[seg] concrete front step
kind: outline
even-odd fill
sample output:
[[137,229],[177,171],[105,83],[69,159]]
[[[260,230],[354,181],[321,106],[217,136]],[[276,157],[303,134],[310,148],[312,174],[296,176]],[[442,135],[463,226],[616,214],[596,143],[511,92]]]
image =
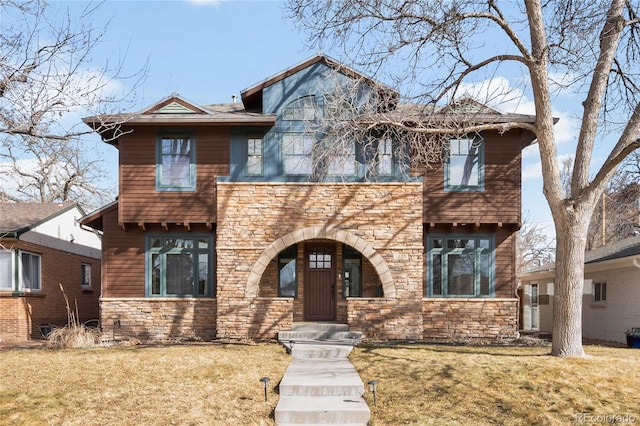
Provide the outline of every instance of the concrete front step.
[[306,397],[318,396],[327,397],[361,397],[364,393],[364,385],[352,364],[348,359],[306,359],[294,358],[288,367],[286,372],[279,385],[279,392],[281,397],[301,396]]
[[308,425],[312,424],[357,425],[366,426],[370,418],[370,411],[366,403],[362,397],[281,397],[275,412],[275,423],[280,426],[299,424],[303,424]]
[[349,325],[340,323],[329,323],[307,322],[296,322],[292,324],[291,330],[296,331],[303,331],[308,330],[317,331],[321,330],[340,331],[349,331]]
[[298,341],[286,343],[282,342],[289,352],[294,358],[309,359],[326,359],[335,358],[346,359],[352,350],[354,345],[344,343],[339,341],[331,341],[333,342],[323,341],[322,342],[316,341],[302,342]]

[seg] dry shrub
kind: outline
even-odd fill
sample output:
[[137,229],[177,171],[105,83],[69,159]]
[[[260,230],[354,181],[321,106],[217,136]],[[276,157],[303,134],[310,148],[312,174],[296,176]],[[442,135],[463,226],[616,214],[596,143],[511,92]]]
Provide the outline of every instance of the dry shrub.
[[83,324],[79,320],[77,302],[75,304],[75,310],[70,309],[68,298],[61,283],[59,285],[65,299],[67,314],[67,325],[61,328],[55,328],[48,336],[48,347],[65,349],[68,348],[84,348],[98,346],[101,342],[101,332],[96,328],[89,327]]

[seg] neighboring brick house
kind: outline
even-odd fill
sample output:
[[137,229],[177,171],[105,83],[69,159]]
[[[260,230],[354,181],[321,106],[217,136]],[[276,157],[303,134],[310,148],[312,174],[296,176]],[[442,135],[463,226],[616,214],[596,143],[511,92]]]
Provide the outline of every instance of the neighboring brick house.
[[[640,327],[640,310],[637,306],[640,302],[640,236],[634,236],[586,252],[585,257],[582,308],[582,330],[584,338],[622,343],[626,342],[625,332],[630,329]],[[553,329],[553,319],[555,264],[553,263],[529,270],[519,275],[522,285],[522,328],[524,332],[535,332],[545,335],[551,334]]]
[[[352,163],[319,182],[311,180],[315,140],[306,127],[331,95],[327,78],[337,71],[341,78],[372,81],[321,53],[241,92],[241,102],[202,106],[174,94],[139,113],[87,118],[85,122],[100,132],[104,140],[119,149],[119,199],[84,218],[82,223],[103,231],[103,291],[101,301],[102,330],[115,339],[189,337],[208,339],[267,339],[301,321],[333,321],[347,324],[370,339],[412,339],[516,336],[517,307],[515,264],[515,236],[521,221],[521,150],[535,140],[532,134],[524,130],[488,131],[473,138],[461,138],[451,141],[451,154],[444,163],[412,169],[393,154],[392,146],[402,141],[374,141],[375,150],[368,154],[354,145]],[[499,113],[483,106],[483,122],[534,121],[535,117]],[[376,157],[377,169],[370,180],[366,155]],[[464,182],[460,168],[466,164]]]
[[42,337],[41,326],[63,326],[67,324],[67,310],[60,283],[64,288],[71,305],[82,321],[99,319],[99,310],[101,255],[101,240],[95,231],[82,227],[78,220],[85,214],[76,203],[0,203],[0,342],[21,341]]

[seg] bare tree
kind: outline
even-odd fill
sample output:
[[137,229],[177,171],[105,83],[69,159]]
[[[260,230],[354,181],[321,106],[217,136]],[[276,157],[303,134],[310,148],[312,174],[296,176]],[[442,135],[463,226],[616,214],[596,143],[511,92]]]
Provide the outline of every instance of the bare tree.
[[[41,0],[23,2],[0,0],[0,71],[0,158],[2,162],[3,188],[0,196],[3,200],[62,201],[73,198],[86,202],[93,197],[104,194],[106,188],[99,187],[105,174],[99,159],[91,160],[88,151],[80,142],[80,138],[94,133],[80,121],[79,114],[99,114],[122,108],[123,101],[136,102],[131,95],[145,74],[144,69],[128,77],[122,75],[122,59],[106,58],[104,65],[97,65],[91,60],[108,26],[94,27],[96,6],[90,3],[77,17],[64,8],[53,8]],[[132,89],[126,92],[120,82],[126,79],[132,83]]]
[[[397,2],[390,0],[349,0],[338,2],[318,2],[310,0],[290,0],[289,8],[295,21],[310,34],[311,43],[322,47],[325,42],[333,52],[342,49],[355,66],[362,67],[378,76],[382,70],[397,70],[394,82],[408,87],[411,100],[436,108],[463,94],[467,85],[500,75],[522,72],[523,89],[534,98],[536,121],[480,124],[462,121],[454,132],[450,126],[439,126],[437,121],[424,118],[433,134],[473,133],[491,128],[504,131],[514,127],[534,132],[537,138],[543,173],[543,190],[553,215],[556,231],[556,280],[552,354],[558,356],[583,356],[581,320],[584,263],[587,229],[596,204],[621,161],[640,146],[640,56],[638,1],[604,0],[588,3],[564,0],[550,1],[526,0],[523,5],[499,5],[495,0],[464,0],[453,2],[430,0]],[[554,90],[570,90],[582,99],[582,119],[575,152],[569,192],[564,191],[557,162],[555,124],[552,111]],[[594,143],[604,136],[615,138],[608,156],[599,169],[591,174]],[[479,99],[488,105],[491,99]]]
[[523,220],[523,224],[517,235],[517,243],[516,252],[517,260],[516,269],[518,273],[547,264],[553,263],[555,258],[554,247],[555,242],[544,231],[539,224],[534,223],[527,217]]

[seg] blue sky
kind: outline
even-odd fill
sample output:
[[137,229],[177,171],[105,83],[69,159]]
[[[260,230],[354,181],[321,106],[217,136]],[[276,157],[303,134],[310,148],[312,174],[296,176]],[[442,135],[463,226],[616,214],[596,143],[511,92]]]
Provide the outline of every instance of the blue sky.
[[[315,51],[305,46],[306,35],[298,32],[287,16],[282,1],[204,1],[107,1],[99,8],[93,24],[97,28],[110,21],[106,35],[94,53],[95,64],[99,66],[107,58],[115,60],[126,55],[125,74],[138,70],[148,62],[147,76],[137,101],[138,108],[150,105],[175,92],[194,102],[204,104],[229,102],[233,94],[239,95],[242,90],[313,55]],[[543,195],[537,146],[526,149],[523,156],[523,209],[532,221],[548,227],[553,234],[550,213]],[[577,134],[577,122],[571,115],[577,113],[570,109],[578,103],[570,94],[559,94],[555,114],[561,118],[556,130],[560,156],[570,153]],[[533,113],[533,102],[524,94],[518,103],[506,102],[498,108],[506,112]],[[97,143],[111,175],[117,179],[117,154],[115,148]],[[52,6],[77,12],[88,5],[83,1],[55,1]],[[506,87],[515,87],[517,82],[508,78],[495,78],[485,84]],[[607,155],[604,149],[598,156]]]

